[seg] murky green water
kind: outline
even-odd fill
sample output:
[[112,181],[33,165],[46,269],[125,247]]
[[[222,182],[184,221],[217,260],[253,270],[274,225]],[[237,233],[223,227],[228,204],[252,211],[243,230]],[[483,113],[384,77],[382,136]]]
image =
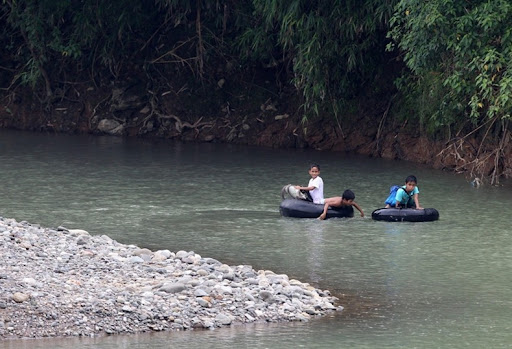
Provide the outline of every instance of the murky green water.
[[[426,168],[417,164],[346,156],[336,153],[279,150],[211,144],[154,143],[107,137],[77,137],[0,131],[0,175],[2,181],[0,215],[52,227],[63,226],[88,230],[91,234],[106,234],[119,241],[153,249],[188,250],[232,264],[249,264],[258,269],[270,269],[330,290],[341,298],[346,310],[328,317],[304,323],[260,324],[215,330],[116,336],[88,339],[0,341],[0,348],[272,348],[465,348],[472,347],[507,348],[512,346],[512,227],[512,186],[473,188],[463,177]],[[322,221],[282,218],[278,211],[281,187],[287,183],[308,184],[307,166],[312,161],[320,163],[327,196],[339,195],[346,188],[352,189],[368,217]],[[382,206],[390,185],[400,184],[409,173],[419,178],[420,204],[439,209],[441,220],[431,223],[388,223],[371,221],[371,210]]]

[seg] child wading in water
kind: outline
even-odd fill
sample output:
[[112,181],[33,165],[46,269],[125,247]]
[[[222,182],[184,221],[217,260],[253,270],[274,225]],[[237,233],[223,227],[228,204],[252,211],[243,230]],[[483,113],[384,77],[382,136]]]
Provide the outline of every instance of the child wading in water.
[[364,217],[364,213],[357,203],[354,202],[355,194],[351,190],[347,189],[343,193],[341,197],[336,197],[326,198],[324,201],[324,209],[322,214],[317,218],[321,220],[326,219],[327,212],[329,207],[354,206],[360,213],[361,217]]
[[395,207],[398,208],[409,208],[424,209],[420,206],[418,197],[419,193],[419,190],[417,186],[417,179],[414,175],[409,175],[405,180],[405,185],[399,188],[396,192],[395,196],[390,195],[385,202],[386,205],[385,208]]
[[314,204],[324,204],[324,199],[323,188],[324,186],[322,178],[319,176],[320,172],[320,166],[317,164],[311,164],[309,171],[311,178],[307,187],[295,186],[295,188],[299,190],[308,192]]

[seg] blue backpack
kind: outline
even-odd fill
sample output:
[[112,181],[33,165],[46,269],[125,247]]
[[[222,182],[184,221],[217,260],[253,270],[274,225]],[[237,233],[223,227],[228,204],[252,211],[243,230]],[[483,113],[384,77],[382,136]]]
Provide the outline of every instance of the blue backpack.
[[[389,187],[389,195],[384,204],[388,205],[392,207],[395,207],[396,203],[396,193],[401,187],[405,192],[405,188],[403,186],[397,185],[392,185],[390,189]],[[409,195],[409,200],[411,200],[412,196],[412,191]]]
[[388,197],[385,201],[385,204],[394,207],[396,204],[396,195],[397,191],[401,188],[403,189],[403,187],[398,185],[394,185],[390,187],[390,192]]

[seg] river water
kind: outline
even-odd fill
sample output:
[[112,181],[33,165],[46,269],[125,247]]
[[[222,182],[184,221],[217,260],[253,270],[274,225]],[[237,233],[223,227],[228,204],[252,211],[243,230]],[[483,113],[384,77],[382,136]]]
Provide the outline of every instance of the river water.
[[[114,336],[84,339],[49,339],[0,342],[0,348],[261,348],[463,348],[472,347],[509,348],[512,344],[512,253],[511,245],[512,186],[473,188],[464,177],[411,163],[349,156],[338,153],[297,150],[283,150],[216,144],[190,144],[128,140],[112,137],[73,136],[29,133],[2,130],[0,134],[0,174],[2,181],[0,215],[52,227],[62,226],[86,230],[93,234],[106,234],[120,242],[153,249],[192,250],[204,257],[212,257],[230,265],[248,264],[257,269],[269,269],[331,291],[345,307],[344,311],[305,323],[259,324],[213,330]],[[309,162],[320,163],[326,197],[338,195],[350,187],[367,216],[323,221],[285,218],[279,216],[280,189],[287,183],[307,185]],[[415,174],[419,179],[420,205],[439,209],[440,221],[427,223],[389,223],[372,221],[371,211],[381,206],[392,184],[401,184],[408,174]]]

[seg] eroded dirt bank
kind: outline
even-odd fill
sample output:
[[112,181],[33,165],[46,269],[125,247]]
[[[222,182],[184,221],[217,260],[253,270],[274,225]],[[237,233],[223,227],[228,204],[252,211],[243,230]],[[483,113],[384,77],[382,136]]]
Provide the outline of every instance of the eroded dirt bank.
[[61,91],[49,102],[42,102],[32,93],[12,93],[3,96],[0,111],[0,127],[44,132],[108,134],[115,136],[174,139],[199,142],[223,142],[279,148],[310,148],[321,150],[338,151],[383,158],[407,160],[426,164],[436,168],[465,173],[470,177],[512,177],[512,147],[509,142],[510,134],[505,132],[500,149],[491,141],[482,145],[473,137],[456,137],[449,141],[435,141],[430,139],[417,127],[388,116],[389,104],[384,98],[380,101],[362,101],[354,111],[345,111],[337,120],[331,116],[316,117],[303,123],[298,99],[293,92],[276,93],[260,87],[251,86],[226,88],[221,83],[210,89],[196,89],[183,85],[179,89],[170,87],[166,90],[153,91],[145,87],[142,82],[128,80],[121,83],[98,87],[91,83],[78,84]]

